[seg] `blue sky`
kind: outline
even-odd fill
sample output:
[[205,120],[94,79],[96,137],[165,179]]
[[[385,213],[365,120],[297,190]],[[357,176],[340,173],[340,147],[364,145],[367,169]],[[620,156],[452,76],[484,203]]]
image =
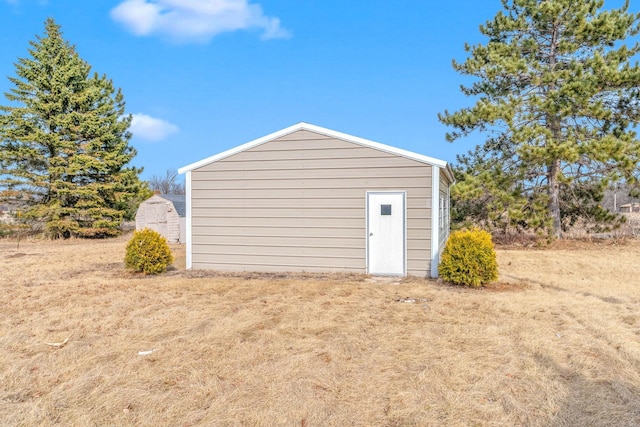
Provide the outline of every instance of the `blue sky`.
[[[139,152],[133,164],[145,167],[143,178],[163,174],[167,168],[178,168],[302,121],[450,161],[482,140],[480,136],[449,144],[444,137],[447,129],[437,121],[437,113],[471,104],[458,90],[463,78],[452,70],[451,59],[465,59],[464,42],[481,43],[478,26],[494,16],[501,6],[499,0],[430,1],[426,0],[379,0],[357,1],[331,0],[125,0],[72,1],[50,0],[0,0],[0,92],[5,93],[12,87],[6,76],[14,76],[16,58],[27,57],[28,42],[43,33],[45,19],[52,16],[82,57],[100,74],[106,74],[124,93],[128,112],[134,115],[132,144]],[[605,7],[619,7],[621,0],[609,1]]]

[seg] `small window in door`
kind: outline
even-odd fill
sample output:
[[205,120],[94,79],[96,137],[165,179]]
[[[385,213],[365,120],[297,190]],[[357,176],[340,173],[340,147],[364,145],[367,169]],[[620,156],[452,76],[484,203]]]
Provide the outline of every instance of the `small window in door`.
[[392,214],[391,205],[383,205],[385,204],[381,205],[381,215],[385,216],[386,214],[387,216]]

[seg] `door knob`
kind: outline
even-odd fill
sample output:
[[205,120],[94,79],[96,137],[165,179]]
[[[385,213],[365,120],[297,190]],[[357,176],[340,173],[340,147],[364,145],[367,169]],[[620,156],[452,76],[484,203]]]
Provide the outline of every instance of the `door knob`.
[[372,231],[369,235],[369,236],[373,236],[373,235]]

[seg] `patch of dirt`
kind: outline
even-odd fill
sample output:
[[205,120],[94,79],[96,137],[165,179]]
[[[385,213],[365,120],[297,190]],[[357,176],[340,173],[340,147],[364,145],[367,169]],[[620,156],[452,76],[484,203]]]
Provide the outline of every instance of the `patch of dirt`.
[[563,239],[557,240],[548,245],[548,249],[567,250],[589,250],[612,247],[630,247],[638,244],[638,239],[628,239],[624,238],[618,239],[600,239],[594,238],[592,239]]
[[497,282],[493,283],[490,283],[479,289],[492,292],[520,292],[525,290],[530,287],[528,284],[524,283]]
[[401,277],[397,277],[377,276],[372,276],[364,280],[368,283],[381,284],[396,285],[400,285],[401,282],[403,278]]
[[346,273],[317,273],[295,272],[270,273],[268,272],[226,272],[210,270],[175,270],[167,270],[166,275],[192,279],[207,278],[232,278],[248,280],[304,280],[327,281],[350,281],[363,282],[368,280],[369,276],[360,274]]
[[6,255],[5,258],[18,258],[23,257],[28,255],[30,254],[22,253],[16,253],[14,254]]
[[485,286],[476,287],[457,285],[445,282],[441,279],[437,279],[437,284],[444,287],[448,290],[462,292],[468,292],[472,293],[477,292],[520,292],[526,290],[530,285],[525,282],[518,283],[506,282],[495,282],[484,285]]
[[21,258],[25,257],[38,256],[42,256],[42,254],[40,253],[31,253],[19,252],[15,252],[17,253],[9,254],[5,255],[4,258],[9,259]]
[[640,246],[640,239],[634,238],[567,238],[548,242],[543,239],[537,240],[513,241],[494,239],[496,249],[509,250],[591,250],[599,248],[616,247],[627,247]]

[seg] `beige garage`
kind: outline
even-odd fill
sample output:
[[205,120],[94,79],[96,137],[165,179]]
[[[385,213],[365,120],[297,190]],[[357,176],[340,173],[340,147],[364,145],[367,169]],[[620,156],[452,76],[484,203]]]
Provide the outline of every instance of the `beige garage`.
[[384,275],[437,276],[438,257],[449,232],[449,187],[455,181],[450,167],[445,161],[305,123],[300,123],[184,167],[178,171],[186,174],[186,222],[187,268],[229,271],[266,271],[351,272]]

